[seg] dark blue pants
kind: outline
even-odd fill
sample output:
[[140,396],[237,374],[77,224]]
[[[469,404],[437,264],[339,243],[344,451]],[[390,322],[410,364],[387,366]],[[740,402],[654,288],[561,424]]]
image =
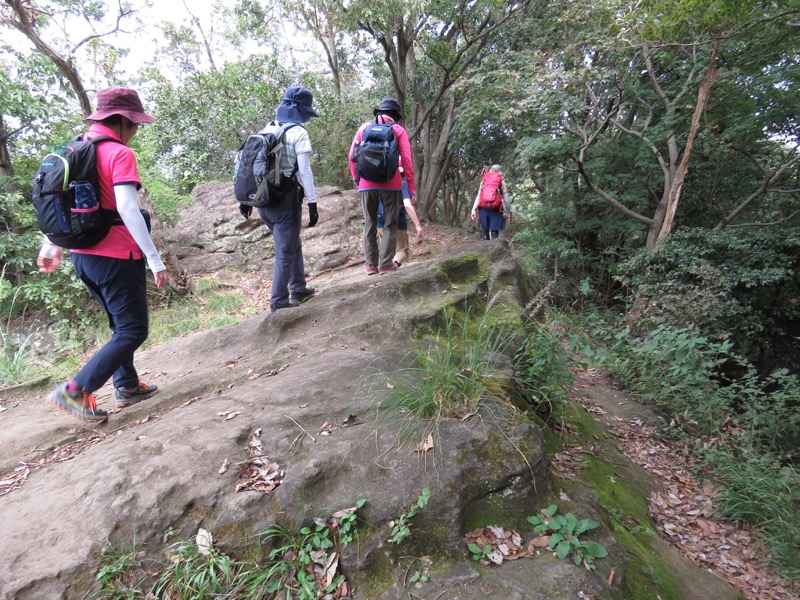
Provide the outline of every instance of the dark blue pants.
[[113,336],[83,367],[73,379],[82,388],[89,392],[93,392],[100,388],[113,376],[113,387],[135,387],[139,380],[133,361],[134,351],[144,343],[148,335],[148,312],[146,290],[145,259],[127,260],[85,254],[70,253],[75,271],[97,301],[106,312]]
[[271,307],[289,307],[289,291],[298,292],[304,292],[307,288],[304,270],[301,235],[302,195],[298,189],[297,193],[289,195],[276,207],[263,207],[257,208],[258,213],[272,233],[275,254],[271,298]]
[[479,208],[479,218],[483,232],[483,239],[487,240],[492,239],[498,239],[500,231],[505,228],[505,222],[502,211],[495,209]]

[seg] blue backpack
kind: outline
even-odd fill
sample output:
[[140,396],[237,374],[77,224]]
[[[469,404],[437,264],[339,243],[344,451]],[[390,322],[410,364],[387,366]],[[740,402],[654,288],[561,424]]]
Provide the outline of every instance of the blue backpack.
[[364,129],[361,142],[354,150],[352,161],[356,164],[357,182],[361,178],[378,183],[388,182],[392,179],[397,171],[399,162],[399,151],[392,123],[378,123],[376,119]]

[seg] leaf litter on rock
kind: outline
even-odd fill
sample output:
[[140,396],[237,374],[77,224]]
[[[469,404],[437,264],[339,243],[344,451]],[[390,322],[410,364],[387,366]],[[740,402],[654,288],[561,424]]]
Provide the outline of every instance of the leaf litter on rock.
[[281,485],[285,473],[283,467],[278,463],[269,459],[263,451],[262,443],[259,438],[261,429],[249,435],[247,448],[249,455],[249,459],[239,464],[239,471],[240,479],[235,488],[235,492],[246,491],[259,491],[269,494]]

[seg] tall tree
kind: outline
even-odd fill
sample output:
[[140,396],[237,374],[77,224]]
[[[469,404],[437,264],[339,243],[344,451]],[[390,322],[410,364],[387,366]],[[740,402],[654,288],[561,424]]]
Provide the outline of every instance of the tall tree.
[[[106,4],[83,0],[67,3],[49,2],[36,7],[24,0],[4,0],[0,7],[0,22],[20,32],[33,44],[36,49],[53,62],[70,84],[80,105],[84,117],[92,113],[91,103],[75,61],[76,53],[83,47],[95,40],[113,35],[122,30],[122,23],[137,11],[122,4],[118,4],[118,13],[113,17],[111,25],[106,25],[107,9]],[[72,45],[61,49],[47,39],[47,35],[44,31],[54,20],[67,16],[77,17],[93,26],[98,25],[104,27],[101,31],[93,31]],[[63,39],[71,39],[65,35]]]
[[[741,115],[746,121],[726,124],[728,131],[715,133],[716,124],[709,122],[709,106],[718,114],[736,98],[747,95],[755,73],[772,73],[772,102],[788,94],[782,89],[787,69],[774,69],[787,56],[797,55],[797,44],[789,36],[795,14],[773,8],[766,13],[754,3],[712,2],[718,12],[708,13],[706,5],[688,0],[669,4],[649,2],[626,14],[614,2],[573,9],[573,28],[564,46],[549,58],[546,79],[551,82],[533,92],[545,102],[558,88],[559,110],[564,117],[553,129],[554,135],[571,134],[579,143],[563,170],[567,173],[574,169],[588,189],[617,212],[647,227],[646,245],[649,249],[673,230],[687,179],[691,174],[697,143],[708,145],[716,134],[731,138],[756,124],[759,115]],[[626,174],[597,169],[607,163],[596,159],[627,147],[637,153],[629,155],[640,182],[622,185]],[[781,188],[776,181],[789,175],[797,163],[792,152],[786,152],[782,161],[771,161],[763,178],[773,192]],[[762,120],[759,137],[763,140],[786,127],[777,121],[768,124]],[[598,27],[610,27],[617,35],[600,37]],[[713,90],[721,85],[726,95],[714,100]],[[638,198],[630,192],[639,187],[646,193]],[[641,157],[650,155],[652,163],[645,164]]]

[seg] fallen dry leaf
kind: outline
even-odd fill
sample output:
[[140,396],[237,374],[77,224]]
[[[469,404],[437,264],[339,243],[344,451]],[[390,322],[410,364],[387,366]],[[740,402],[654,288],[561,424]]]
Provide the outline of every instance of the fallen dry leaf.
[[426,438],[419,444],[415,450],[417,452],[426,452],[434,447],[434,441],[433,432],[430,432]]
[[228,458],[226,458],[223,463],[218,472],[220,474],[224,474],[228,470],[230,462]]

